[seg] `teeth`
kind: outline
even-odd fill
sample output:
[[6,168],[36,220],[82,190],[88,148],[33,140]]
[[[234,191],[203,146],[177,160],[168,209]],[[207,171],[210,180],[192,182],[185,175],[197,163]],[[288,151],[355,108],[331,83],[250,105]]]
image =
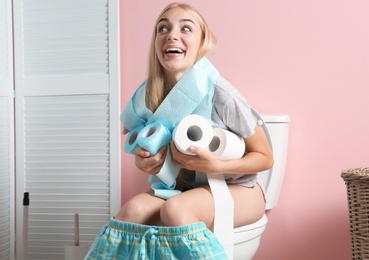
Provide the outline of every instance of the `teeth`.
[[170,48],[166,49],[167,54],[168,53],[171,52],[183,53],[183,51],[181,49],[177,48]]

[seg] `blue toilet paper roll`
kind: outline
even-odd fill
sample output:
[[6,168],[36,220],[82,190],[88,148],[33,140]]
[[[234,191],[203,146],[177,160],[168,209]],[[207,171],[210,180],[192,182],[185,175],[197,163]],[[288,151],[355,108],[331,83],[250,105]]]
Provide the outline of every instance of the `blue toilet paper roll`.
[[150,124],[149,124],[142,129],[139,133],[137,138],[137,142],[140,147],[150,152],[151,155],[155,155],[161,148],[168,145],[172,137],[171,132],[162,124],[158,121],[155,122]]
[[141,131],[145,126],[143,125],[139,125],[135,127],[129,132],[129,133],[126,139],[124,147],[124,151],[128,153],[134,154],[135,153],[135,149],[139,146],[137,140],[138,142],[138,138],[139,134]]

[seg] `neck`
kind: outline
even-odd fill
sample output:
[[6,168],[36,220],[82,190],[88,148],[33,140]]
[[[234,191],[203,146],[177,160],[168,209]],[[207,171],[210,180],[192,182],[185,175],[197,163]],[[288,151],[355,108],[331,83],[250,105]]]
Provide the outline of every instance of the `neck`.
[[185,73],[174,73],[176,74],[170,73],[166,73],[164,77],[164,83],[166,87],[170,90],[174,87],[179,80],[184,74]]

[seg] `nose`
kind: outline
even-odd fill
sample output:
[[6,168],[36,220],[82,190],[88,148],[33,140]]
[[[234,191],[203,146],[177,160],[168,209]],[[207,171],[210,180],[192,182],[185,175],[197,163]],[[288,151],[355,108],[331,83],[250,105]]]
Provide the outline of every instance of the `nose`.
[[176,32],[172,30],[168,35],[167,38],[168,41],[174,40],[178,40],[178,37]]

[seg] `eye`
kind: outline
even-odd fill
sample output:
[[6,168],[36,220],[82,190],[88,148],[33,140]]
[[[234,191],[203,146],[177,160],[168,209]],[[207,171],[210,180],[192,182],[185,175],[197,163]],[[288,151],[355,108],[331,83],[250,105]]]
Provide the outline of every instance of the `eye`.
[[186,26],[185,25],[182,29],[182,31],[187,32],[191,32],[192,31],[190,27]]
[[162,25],[164,26],[159,26],[157,30],[158,30],[159,34],[161,32],[167,32],[168,30],[167,26],[166,26]]

